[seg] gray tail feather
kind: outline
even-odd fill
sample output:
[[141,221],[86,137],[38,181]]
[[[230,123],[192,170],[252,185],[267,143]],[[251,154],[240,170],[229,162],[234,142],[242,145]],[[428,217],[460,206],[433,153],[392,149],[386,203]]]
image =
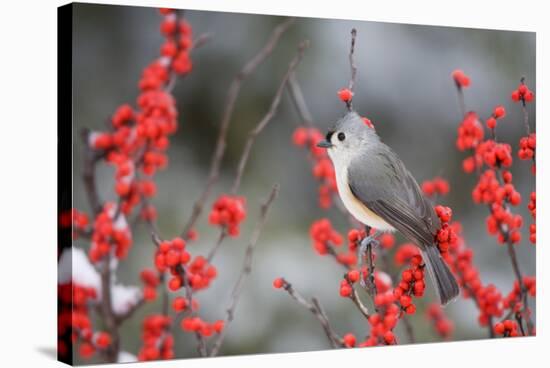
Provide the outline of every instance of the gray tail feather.
[[428,271],[436,287],[437,294],[439,298],[441,305],[445,305],[454,300],[459,294],[460,290],[457,282],[454,276],[442,258],[438,249],[437,246],[432,245],[424,247],[422,251],[424,261],[427,266]]

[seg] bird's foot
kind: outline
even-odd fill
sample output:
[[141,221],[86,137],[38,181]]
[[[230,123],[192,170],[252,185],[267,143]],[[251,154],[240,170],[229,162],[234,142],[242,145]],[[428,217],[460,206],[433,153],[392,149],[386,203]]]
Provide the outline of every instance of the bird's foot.
[[[374,265],[372,262],[372,249],[378,248],[380,244],[377,238],[379,235],[378,231],[377,233],[367,236],[361,240],[359,247],[360,271],[361,269],[360,285],[365,289],[373,296],[376,292],[376,287],[374,277]],[[363,276],[363,271],[365,264],[365,258],[369,259],[368,260],[368,277]]]
[[361,255],[362,255],[366,254],[369,244],[372,248],[376,249],[379,247],[380,243],[378,239],[379,233],[374,233],[376,234],[370,235],[365,237],[361,240],[359,250]]

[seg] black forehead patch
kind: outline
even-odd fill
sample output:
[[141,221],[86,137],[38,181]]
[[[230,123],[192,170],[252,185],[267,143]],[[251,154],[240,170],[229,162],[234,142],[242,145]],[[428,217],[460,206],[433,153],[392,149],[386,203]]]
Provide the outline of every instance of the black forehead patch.
[[329,142],[331,142],[331,139],[332,135],[336,132],[332,131],[328,131],[326,135],[326,140]]

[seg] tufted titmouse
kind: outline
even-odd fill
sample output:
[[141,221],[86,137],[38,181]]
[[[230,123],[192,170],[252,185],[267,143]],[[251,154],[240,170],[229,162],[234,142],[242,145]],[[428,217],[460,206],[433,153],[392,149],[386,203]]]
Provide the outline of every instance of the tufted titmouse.
[[453,300],[459,293],[459,287],[455,278],[443,260],[434,241],[440,222],[431,204],[423,195],[416,181],[396,154],[388,146],[381,142],[374,129],[366,125],[356,112],[350,111],[327,133],[326,139],[318,143],[319,147],[326,148],[334,165],[339,195],[348,211],[361,223],[381,231],[393,231],[397,230],[420,248],[429,273],[435,283],[440,303],[444,305]]

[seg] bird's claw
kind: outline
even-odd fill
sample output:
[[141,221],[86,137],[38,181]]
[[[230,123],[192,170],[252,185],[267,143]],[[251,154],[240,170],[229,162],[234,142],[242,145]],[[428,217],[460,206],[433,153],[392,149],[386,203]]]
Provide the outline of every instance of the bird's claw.
[[368,246],[371,245],[371,247],[375,249],[379,247],[380,243],[378,239],[377,238],[377,234],[367,236],[361,240],[359,250],[361,255],[362,255],[366,254]]

